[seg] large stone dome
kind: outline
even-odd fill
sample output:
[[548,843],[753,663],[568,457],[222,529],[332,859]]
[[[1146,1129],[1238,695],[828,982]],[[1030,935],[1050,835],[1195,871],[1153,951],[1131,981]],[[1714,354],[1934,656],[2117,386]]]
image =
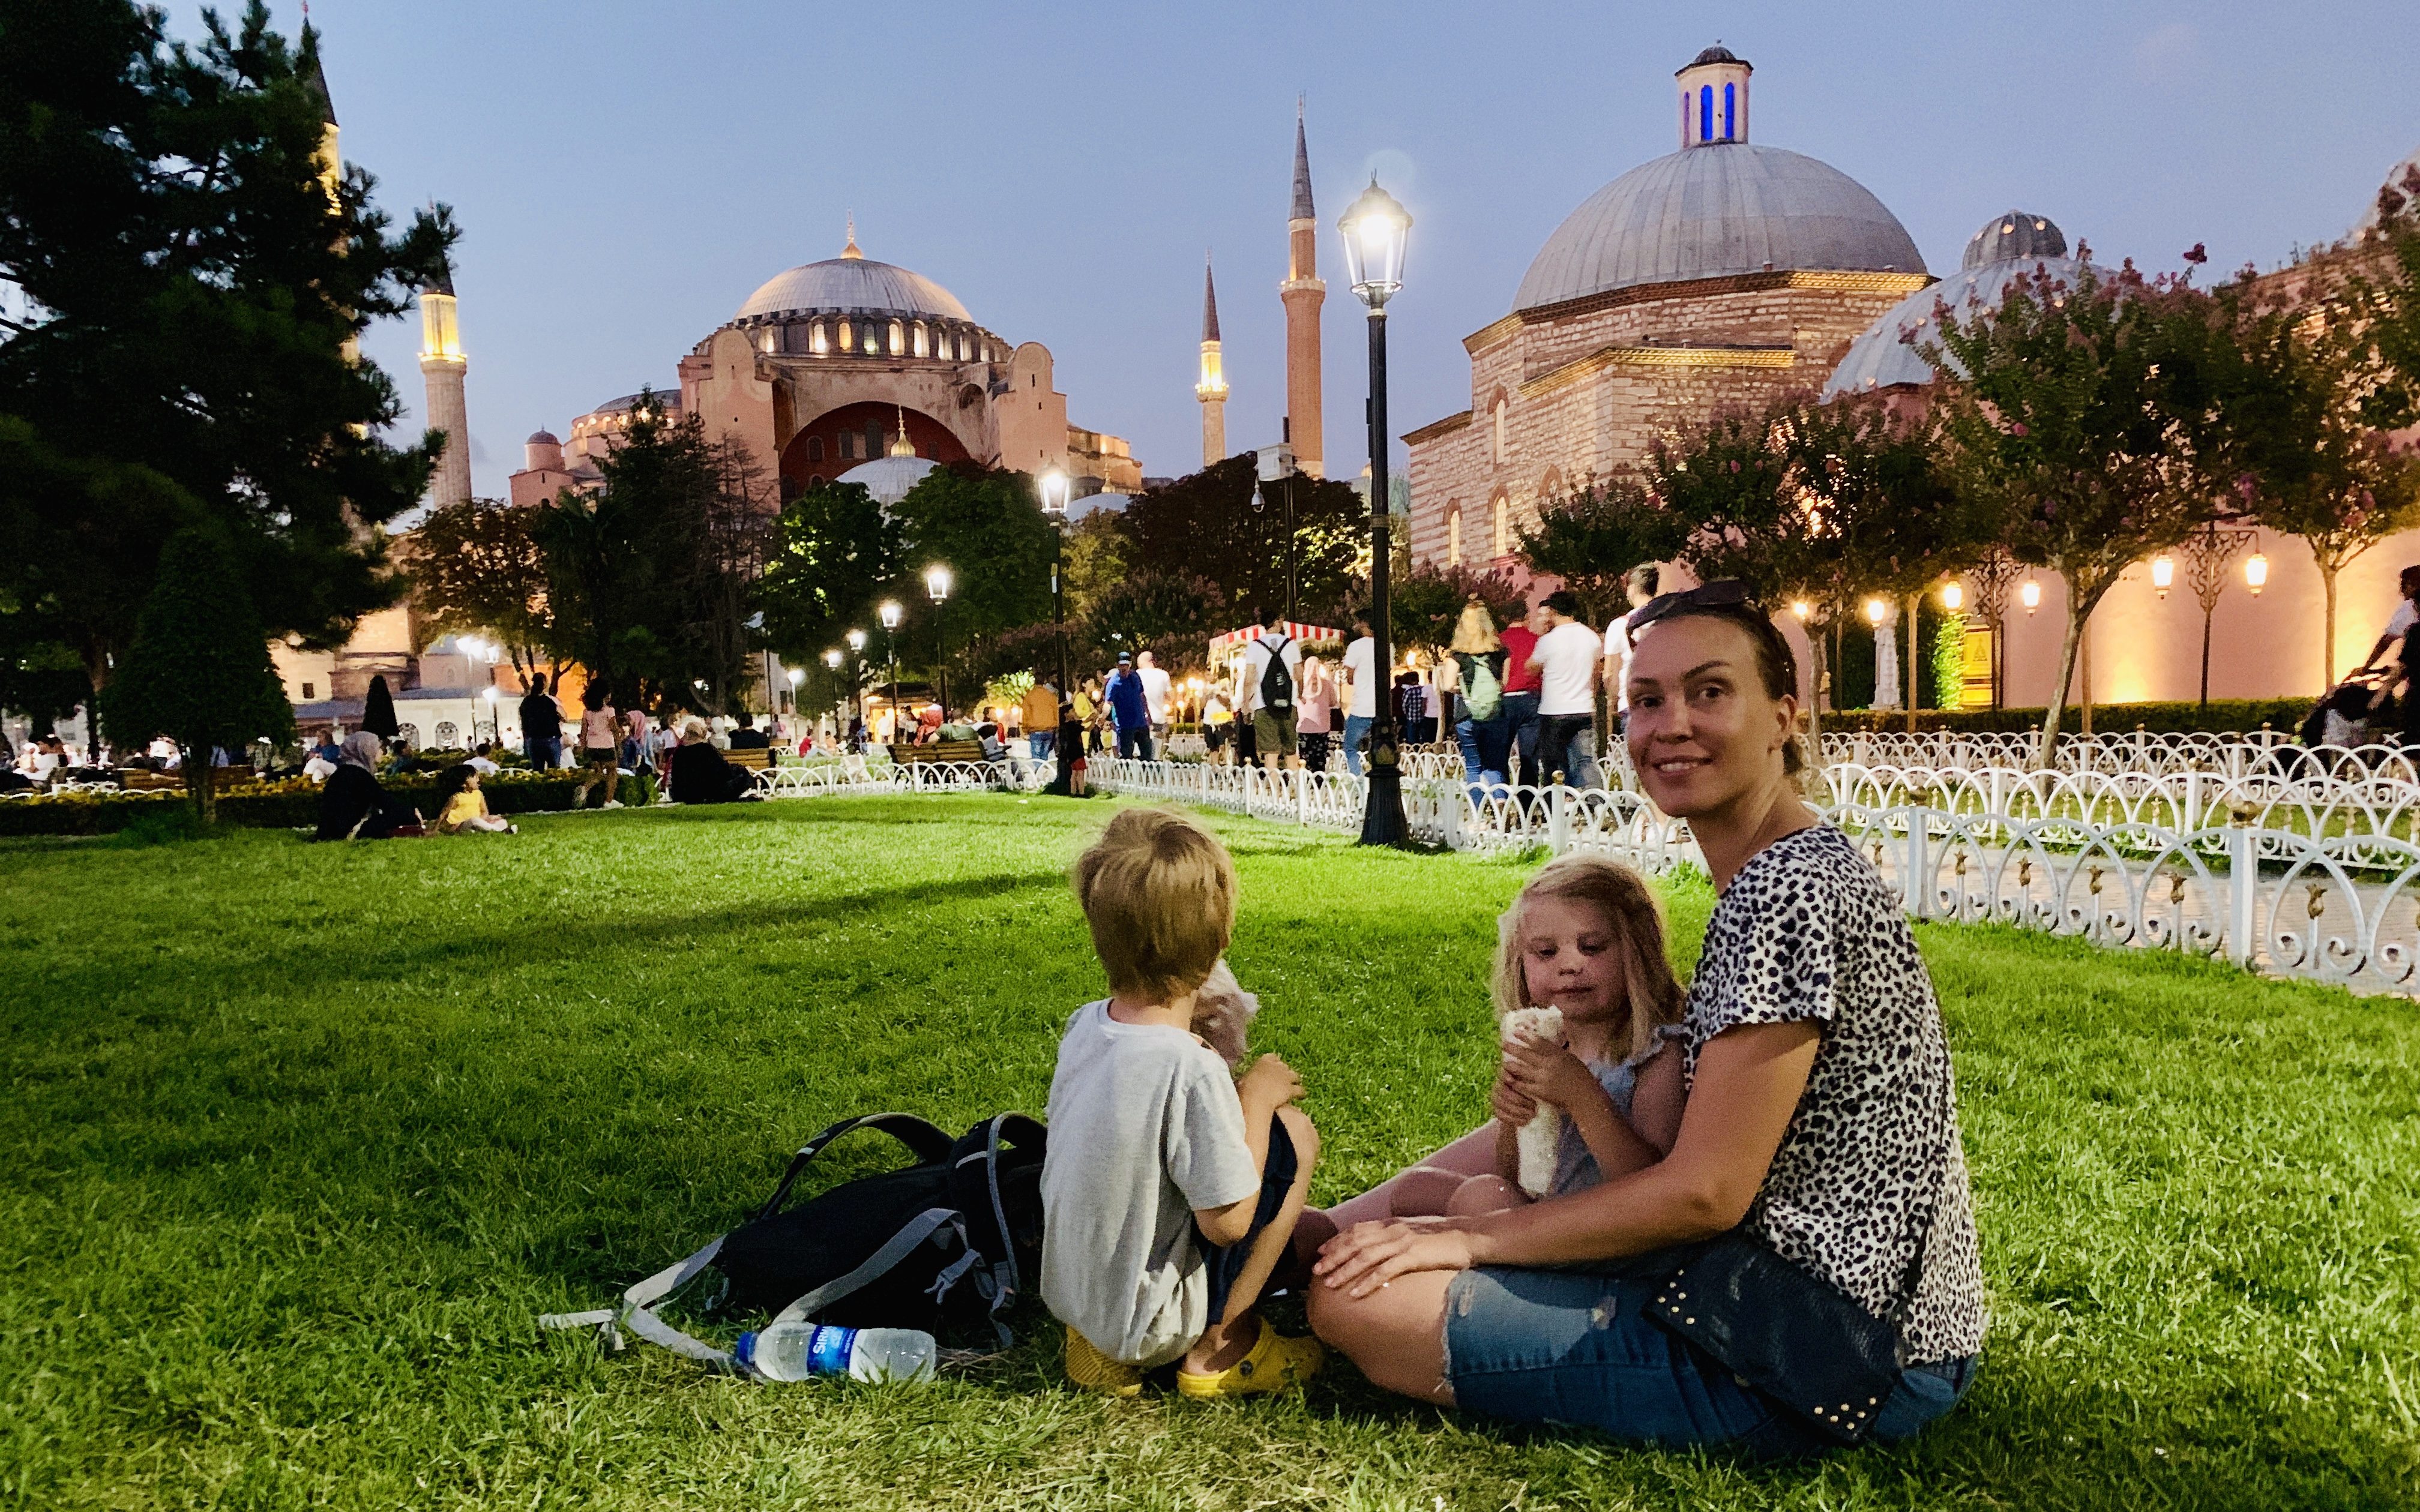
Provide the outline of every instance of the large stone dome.
[[1575,210],[1548,239],[1521,282],[1513,307],[1528,309],[1634,285],[1780,270],[1926,272],[1914,240],[1894,215],[1869,191],[1841,172],[1805,155],[1741,140],[1707,142],[1642,164],[1605,186]]
[[925,276],[876,259],[845,255],[793,268],[766,282],[735,312],[734,321],[814,313],[866,314],[919,318],[970,321],[967,309],[945,288]]

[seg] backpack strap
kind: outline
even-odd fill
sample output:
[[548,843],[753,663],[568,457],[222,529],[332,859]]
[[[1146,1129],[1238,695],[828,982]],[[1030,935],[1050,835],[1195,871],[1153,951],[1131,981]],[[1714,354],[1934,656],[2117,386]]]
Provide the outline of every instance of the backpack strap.
[[778,1212],[799,1175],[825,1148],[841,1136],[862,1127],[875,1127],[893,1135],[916,1156],[919,1165],[939,1165],[948,1161],[954,1143],[948,1134],[929,1121],[906,1113],[892,1112],[852,1117],[830,1126],[810,1139],[792,1160],[774,1193],[752,1217],[761,1219]]
[[981,1255],[967,1238],[964,1216],[954,1209],[931,1208],[921,1212],[899,1229],[884,1245],[852,1271],[818,1287],[790,1303],[772,1319],[772,1323],[804,1321],[822,1309],[880,1278],[902,1261],[921,1244],[929,1242],[945,1246],[954,1235],[964,1253],[939,1275],[930,1293],[938,1300],[971,1269]]
[[701,1250],[633,1285],[626,1291],[620,1308],[540,1316],[539,1327],[557,1330],[595,1325],[601,1344],[616,1351],[625,1347],[621,1330],[626,1329],[651,1342],[724,1371],[737,1369],[736,1357],[689,1335],[662,1320],[651,1308],[690,1283],[718,1255],[724,1237],[719,1236]]
[[[982,1257],[990,1263],[985,1289],[992,1324],[1003,1350],[1013,1345],[1013,1335],[1000,1318],[1021,1295],[1022,1282],[999,1178],[1002,1142],[1018,1149],[1039,1149],[1047,1137],[1043,1124],[1024,1114],[1006,1113],[995,1116],[960,1141],[952,1174],[952,1191],[963,1206],[987,1212],[1000,1253]],[[979,1165],[981,1179],[971,1193],[964,1190],[969,1166]]]

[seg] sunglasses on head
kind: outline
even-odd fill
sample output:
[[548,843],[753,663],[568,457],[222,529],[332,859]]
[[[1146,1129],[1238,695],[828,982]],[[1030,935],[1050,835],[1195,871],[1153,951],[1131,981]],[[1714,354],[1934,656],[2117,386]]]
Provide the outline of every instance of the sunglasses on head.
[[1657,595],[1631,614],[1624,632],[1634,642],[1638,632],[1661,619],[1694,609],[1740,608],[1753,603],[1753,592],[1746,582],[1737,579],[1721,579],[1681,592]]

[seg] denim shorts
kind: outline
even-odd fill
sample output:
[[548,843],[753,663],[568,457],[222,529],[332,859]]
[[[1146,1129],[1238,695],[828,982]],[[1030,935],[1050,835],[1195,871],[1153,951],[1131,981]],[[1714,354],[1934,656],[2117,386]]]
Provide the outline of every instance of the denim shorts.
[[[1448,1378],[1460,1407],[1505,1419],[1586,1427],[1629,1442],[1668,1447],[1728,1445],[1760,1458],[1801,1458],[1837,1446],[1833,1441],[1704,1353],[1649,1321],[1643,1309],[1655,1283],[1652,1279],[1562,1271],[1491,1268],[1461,1272],[1449,1286],[1445,1335]],[[1880,1443],[1903,1442],[1949,1411],[1971,1386],[1979,1360],[1969,1358],[1906,1368],[1880,1412],[1871,1435]]]
[[1272,1116],[1270,1136],[1261,1192],[1249,1229],[1244,1238],[1227,1246],[1211,1243],[1195,1225],[1194,1240],[1202,1254],[1209,1281],[1208,1319],[1215,1325],[1223,1319],[1232,1288],[1248,1261],[1251,1248],[1277,1217],[1298,1173],[1297,1152],[1282,1121]]

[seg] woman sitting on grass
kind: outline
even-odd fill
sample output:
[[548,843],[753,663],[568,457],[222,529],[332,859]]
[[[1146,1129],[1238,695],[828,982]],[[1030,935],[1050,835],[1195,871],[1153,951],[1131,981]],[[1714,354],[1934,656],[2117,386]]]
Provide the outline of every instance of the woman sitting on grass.
[[1481,1215],[1362,1221],[1326,1242],[1310,1298],[1313,1329],[1385,1388],[1510,1419],[1582,1425],[1634,1443],[1734,1445],[1755,1456],[1802,1456],[1857,1436],[1904,1440],[1950,1410],[1972,1382],[1986,1326],[1977,1242],[1942,1015],[1902,912],[1852,841],[1813,816],[1797,793],[1797,669],[1787,642],[1737,582],[1656,598],[1633,618],[1627,741],[1646,795],[1666,812],[1687,820],[1720,894],[1678,1036],[1686,1103],[1669,1152],[1592,1188]]
[[468,833],[518,833],[515,825],[490,812],[481,787],[482,776],[477,767],[468,762],[450,766],[440,776],[436,792],[438,816],[435,825],[436,834],[446,835]]
[[417,812],[389,798],[377,779],[376,768],[385,750],[380,736],[366,731],[357,731],[347,736],[339,748],[338,764],[320,791],[318,825],[314,839],[321,841],[390,838],[398,827],[418,825]]
[[720,804],[737,800],[752,788],[752,774],[733,764],[711,745],[708,728],[704,720],[692,716],[682,726],[680,744],[670,763],[669,793],[673,802],[684,805]]

